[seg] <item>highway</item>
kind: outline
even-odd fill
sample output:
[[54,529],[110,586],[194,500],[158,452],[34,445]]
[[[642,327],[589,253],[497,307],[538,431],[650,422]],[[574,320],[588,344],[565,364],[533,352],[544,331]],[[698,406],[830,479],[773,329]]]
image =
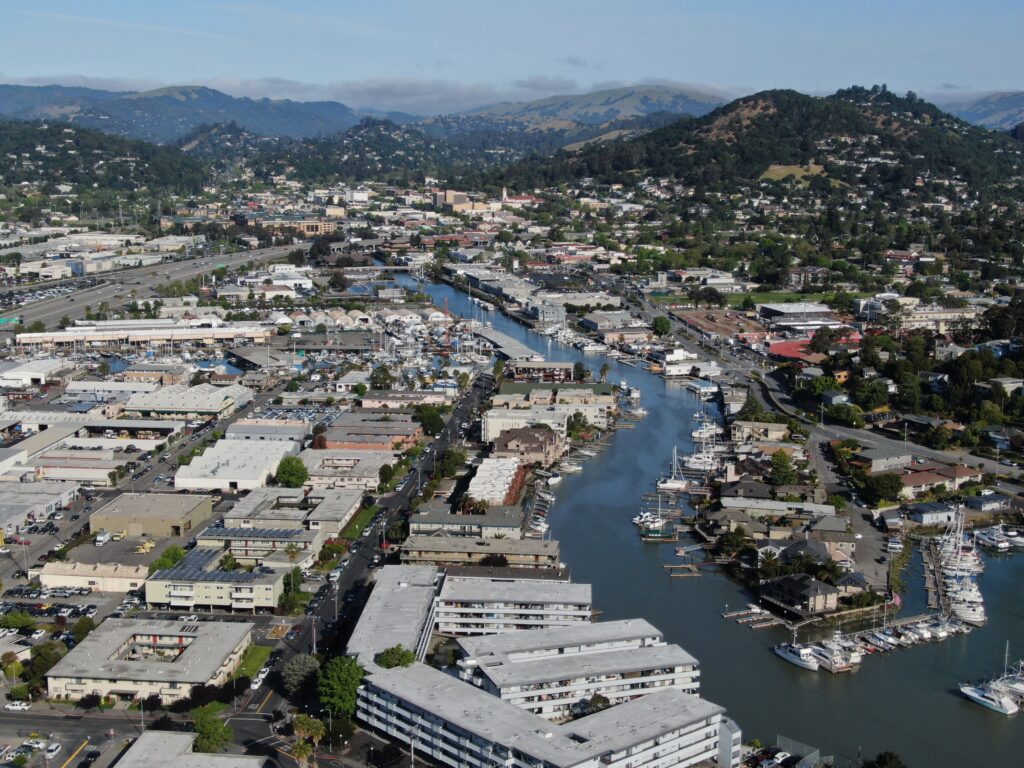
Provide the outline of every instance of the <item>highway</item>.
[[111,282],[65,295],[55,297],[10,310],[8,314],[22,314],[24,326],[41,320],[48,329],[55,328],[63,316],[73,320],[84,318],[86,305],[95,310],[105,301],[111,309],[125,306],[131,302],[133,297],[139,302],[156,298],[154,287],[171,282],[187,280],[198,275],[212,273],[220,264],[232,270],[245,263],[255,262],[262,263],[281,258],[299,248],[303,248],[309,244],[301,243],[295,245],[239,252],[230,254],[205,256],[191,259],[165,262],[150,266],[122,270],[110,275]]

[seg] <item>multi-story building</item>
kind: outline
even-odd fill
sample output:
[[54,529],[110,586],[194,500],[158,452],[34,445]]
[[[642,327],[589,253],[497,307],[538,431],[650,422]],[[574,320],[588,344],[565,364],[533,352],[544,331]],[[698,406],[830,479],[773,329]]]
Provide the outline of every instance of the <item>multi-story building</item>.
[[145,582],[146,604],[177,610],[192,610],[196,608],[256,612],[274,611],[282,595],[285,571],[259,566],[251,570],[241,569],[228,570],[220,566],[226,552],[220,548],[197,547],[188,552],[184,559],[172,568],[156,571]]
[[437,630],[440,634],[453,636],[490,634],[520,630],[589,623],[592,615],[592,597],[590,584],[556,583],[537,584],[533,580],[449,577],[445,581],[438,596],[435,611]]
[[557,568],[560,561],[560,549],[557,541],[534,539],[513,540],[505,539],[479,539],[457,536],[418,536],[408,536],[403,545],[401,555],[403,564],[465,565],[496,564],[501,564],[516,568]]
[[402,743],[434,762],[458,767],[505,768],[687,768],[715,763],[722,768],[740,765],[741,732],[734,722],[726,718],[723,707],[674,688],[666,688],[559,726],[424,664],[369,674],[358,692],[356,716],[364,725]]
[[311,531],[322,531],[326,539],[337,536],[362,505],[363,495],[362,490],[332,489],[317,489],[307,492],[302,489],[293,489],[277,487],[256,488],[238,502],[224,517],[224,525],[229,528],[293,528]]
[[387,445],[385,450],[372,451],[335,449],[308,449],[299,454],[309,474],[307,485],[318,488],[373,490],[379,485],[381,467],[394,464],[397,460],[397,455]]
[[47,674],[48,695],[51,699],[76,700],[92,694],[129,701],[143,699],[156,694],[165,704],[189,697],[196,686],[225,684],[235,670],[251,641],[252,623],[220,622],[185,622],[178,620],[107,619],[54,665]]
[[466,638],[458,640],[462,657],[458,663],[461,678],[504,700],[538,715],[556,720],[571,716],[584,703],[596,695],[604,696],[613,706],[663,687],[673,687],[695,695],[699,689],[699,668],[697,660],[677,645],[666,644],[661,633],[646,621],[633,619]]
[[243,565],[265,565],[276,568],[307,567],[313,564],[323,545],[324,536],[322,531],[297,528],[217,528],[209,527],[196,535],[197,546],[216,548],[230,553]]

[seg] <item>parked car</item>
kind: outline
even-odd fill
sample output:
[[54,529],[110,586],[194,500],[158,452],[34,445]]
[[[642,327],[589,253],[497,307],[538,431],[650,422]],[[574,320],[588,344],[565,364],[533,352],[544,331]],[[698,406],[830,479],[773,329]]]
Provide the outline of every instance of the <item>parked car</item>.
[[5,705],[4,710],[14,712],[27,711],[31,709],[31,705],[29,702],[21,701],[14,701]]

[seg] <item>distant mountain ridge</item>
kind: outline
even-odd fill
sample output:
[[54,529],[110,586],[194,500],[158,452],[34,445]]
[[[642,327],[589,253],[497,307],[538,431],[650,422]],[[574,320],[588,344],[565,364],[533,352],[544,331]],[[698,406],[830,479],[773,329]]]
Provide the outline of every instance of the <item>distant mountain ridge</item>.
[[988,93],[964,99],[939,100],[937,103],[951,113],[969,122],[990,128],[1002,130],[1010,130],[1024,123],[1024,91]]
[[256,99],[233,97],[216,90],[200,86],[177,86],[142,92],[113,92],[58,86],[39,87],[0,85],[0,117],[26,120],[39,119],[60,119],[80,126],[157,143],[172,143],[201,126],[222,123],[235,123],[245,129],[263,135],[278,135],[299,138],[340,132],[358,124],[361,118],[354,110],[338,102],[298,102],[287,100]]
[[692,88],[663,85],[641,85],[616,88],[572,95],[558,95],[527,102],[506,102],[466,111],[462,114],[542,123],[553,120],[562,120],[585,125],[598,125],[621,119],[660,113],[700,116],[725,103],[728,99]]

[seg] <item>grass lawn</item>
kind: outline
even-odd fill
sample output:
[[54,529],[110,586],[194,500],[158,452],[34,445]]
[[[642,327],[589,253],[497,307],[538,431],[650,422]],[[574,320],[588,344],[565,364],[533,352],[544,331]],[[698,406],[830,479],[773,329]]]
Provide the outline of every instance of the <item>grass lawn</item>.
[[353,519],[348,523],[340,534],[340,538],[349,539],[357,539],[378,511],[377,505],[372,505],[357,512]]
[[243,656],[241,663],[231,678],[237,678],[243,676],[252,678],[267,661],[272,651],[271,647],[252,644],[248,647]]
[[807,166],[795,165],[770,165],[761,176],[761,179],[774,180],[780,180],[790,175],[802,180],[809,176],[819,175],[824,172],[823,166],[815,164],[811,164]]

